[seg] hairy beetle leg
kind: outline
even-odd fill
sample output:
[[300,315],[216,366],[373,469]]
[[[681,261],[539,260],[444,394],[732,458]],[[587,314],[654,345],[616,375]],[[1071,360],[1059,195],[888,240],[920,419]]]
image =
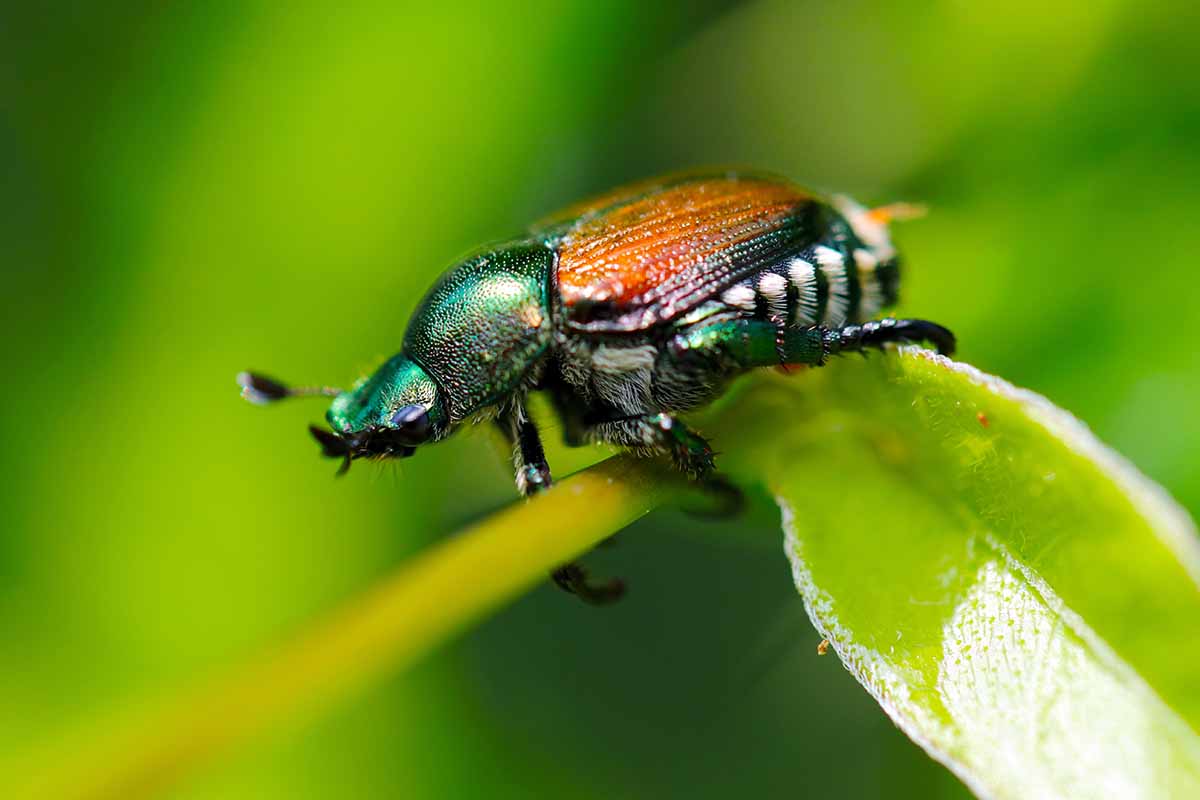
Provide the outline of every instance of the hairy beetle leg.
[[[527,498],[551,488],[552,483],[551,471],[545,459],[544,450],[536,425],[526,414],[523,408],[517,407],[499,419],[501,429],[513,444],[517,488]],[[559,567],[551,573],[551,577],[560,588],[575,595],[585,602],[594,605],[601,605],[613,602],[620,598],[624,592],[625,586],[623,580],[614,578],[602,581],[594,581],[589,578],[585,569],[577,563],[572,562]]]
[[513,447],[513,459],[515,471],[515,481],[518,491],[523,495],[528,497],[551,487],[552,481],[551,471],[545,458],[544,450],[536,424],[527,415],[523,406],[515,406],[498,418],[497,422],[500,429]]
[[708,442],[670,414],[660,412],[636,415],[599,422],[587,428],[587,437],[592,440],[634,449],[647,455],[666,453],[677,468],[696,479],[704,478],[711,473],[714,467],[714,454]]
[[707,441],[670,415],[659,413],[650,415],[646,419],[651,426],[663,432],[661,440],[676,467],[695,479],[705,478],[711,473],[715,465],[713,451]]
[[548,464],[544,461],[522,465],[516,470],[516,482],[518,490],[525,496],[532,496],[548,488],[553,484]]

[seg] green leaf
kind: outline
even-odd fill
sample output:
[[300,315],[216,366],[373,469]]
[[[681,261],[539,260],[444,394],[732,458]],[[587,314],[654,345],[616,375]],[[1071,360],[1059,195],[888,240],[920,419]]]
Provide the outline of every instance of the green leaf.
[[745,443],[727,454],[724,465],[748,478],[763,476],[783,511],[787,556],[811,619],[850,670],[902,730],[981,795],[995,797],[1199,797],[1200,791],[1200,547],[1190,518],[1155,485],[1095,439],[1083,425],[1039,396],[923,350],[905,347],[897,357],[839,363],[789,379],[752,382],[715,424],[718,440]]

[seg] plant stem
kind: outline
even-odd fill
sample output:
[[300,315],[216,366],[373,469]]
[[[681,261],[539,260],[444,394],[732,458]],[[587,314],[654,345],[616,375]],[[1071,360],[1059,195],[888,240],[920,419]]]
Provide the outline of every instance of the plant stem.
[[[97,799],[145,797],[162,793],[235,744],[303,713],[314,713],[373,680],[408,666],[477,620],[542,581],[553,568],[571,560],[661,504],[686,491],[686,482],[659,463],[617,456],[569,477],[535,500],[510,506],[401,565],[391,576],[289,642],[232,671],[227,677],[177,698],[124,729],[124,736],[104,735],[68,754],[58,752],[29,773],[37,776],[23,793],[8,795]],[[62,764],[75,765],[63,775]]]

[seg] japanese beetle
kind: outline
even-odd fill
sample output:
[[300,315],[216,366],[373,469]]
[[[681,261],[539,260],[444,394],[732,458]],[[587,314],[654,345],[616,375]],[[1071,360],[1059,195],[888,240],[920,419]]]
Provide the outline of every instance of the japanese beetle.
[[[870,319],[898,298],[899,264],[886,227],[898,207],[867,210],[845,198],[824,198],[783,179],[765,174],[710,172],[670,176],[622,188],[570,208],[535,225],[526,236],[480,250],[444,273],[413,312],[400,352],[348,391],[319,388],[294,389],[250,372],[238,376],[246,398],[259,403],[311,393],[335,396],[326,416],[330,430],[311,428],[325,455],[343,459],[342,472],[358,457],[408,457],[420,446],[444,439],[464,422],[491,418],[514,444],[517,488],[526,495],[549,488],[552,481],[536,425],[525,411],[528,393],[545,390],[563,420],[568,445],[605,441],[644,455],[667,454],[681,470],[699,478],[713,469],[712,448],[675,416],[708,402],[736,375],[754,367],[795,364],[822,365],[830,355],[902,341],[931,341],[942,353],[953,353],[954,337],[946,328],[920,319]],[[602,601],[619,592],[617,585],[591,586],[573,564],[555,574],[560,583],[589,600]]]

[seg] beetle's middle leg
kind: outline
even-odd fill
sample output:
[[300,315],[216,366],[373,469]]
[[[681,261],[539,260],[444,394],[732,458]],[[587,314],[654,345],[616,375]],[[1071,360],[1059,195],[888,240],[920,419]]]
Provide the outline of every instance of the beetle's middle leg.
[[[498,420],[501,429],[512,444],[517,488],[525,496],[532,496],[549,488],[552,483],[551,474],[545,458],[543,446],[535,423],[529,418],[523,405],[515,405],[500,416]],[[624,582],[619,579],[596,581],[590,579],[585,569],[577,563],[572,562],[556,568],[550,576],[558,586],[590,604],[605,604],[617,600],[624,593]]]
[[744,505],[744,498],[740,489],[726,478],[714,474],[714,453],[708,441],[669,413],[658,412],[602,421],[587,427],[587,435],[590,439],[629,448],[640,454],[647,455],[667,454],[677,468],[697,481],[696,488],[703,493],[705,500],[699,507],[685,501],[683,508],[685,512],[707,518],[727,518],[740,512]]
[[594,421],[587,428],[587,435],[589,439],[628,448],[647,455],[666,453],[679,469],[696,478],[706,477],[714,467],[714,454],[708,442],[671,414],[662,412],[655,412]]

